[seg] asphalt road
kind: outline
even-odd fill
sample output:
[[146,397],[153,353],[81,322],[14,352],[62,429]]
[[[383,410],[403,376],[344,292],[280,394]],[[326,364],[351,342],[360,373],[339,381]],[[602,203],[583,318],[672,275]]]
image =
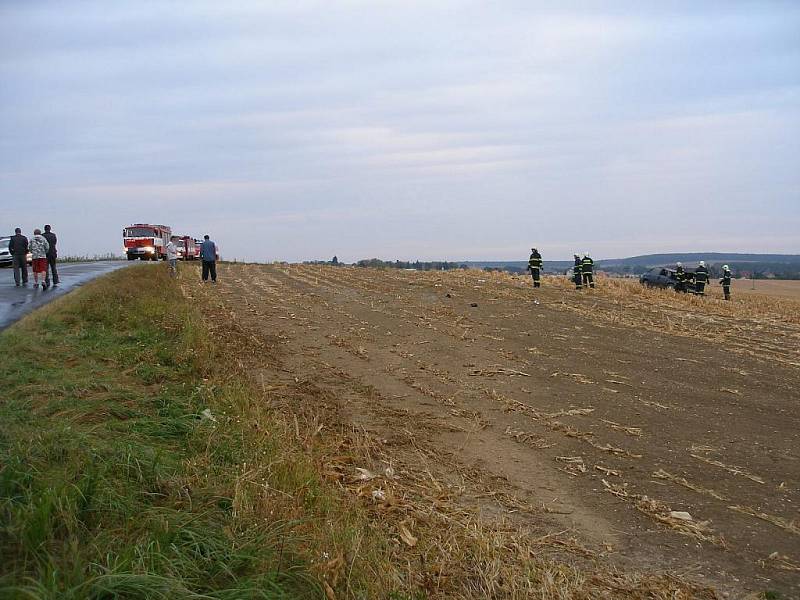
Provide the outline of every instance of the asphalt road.
[[15,287],[12,268],[0,268],[0,330],[4,329],[21,318],[26,314],[56,298],[60,297],[83,284],[101,275],[129,265],[128,261],[101,261],[82,263],[62,263],[58,265],[60,284],[43,291],[40,285],[34,289],[32,273],[29,268],[29,280],[27,286]]

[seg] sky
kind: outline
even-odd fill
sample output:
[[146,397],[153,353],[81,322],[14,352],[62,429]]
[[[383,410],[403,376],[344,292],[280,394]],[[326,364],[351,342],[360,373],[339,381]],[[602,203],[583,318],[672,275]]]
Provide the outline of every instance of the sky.
[[224,258],[254,261],[379,258],[393,260],[524,260],[535,245],[546,259],[567,259],[577,252],[612,258],[658,252],[707,251],[800,253],[800,2],[577,2],[414,0],[129,1],[0,0],[0,206],[4,231],[53,224],[62,256],[122,253],[121,228],[139,222],[168,224],[176,234],[211,235]]

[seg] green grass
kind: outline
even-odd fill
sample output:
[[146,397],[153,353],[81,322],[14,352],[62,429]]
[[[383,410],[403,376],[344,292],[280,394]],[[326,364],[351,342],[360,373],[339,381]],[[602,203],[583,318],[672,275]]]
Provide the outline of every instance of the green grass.
[[[324,596],[317,578],[310,571],[300,524],[319,515],[307,513],[286,519],[287,511],[273,510],[273,518],[243,506],[236,482],[255,444],[235,422],[202,418],[204,409],[215,411],[242,401],[248,390],[235,384],[212,385],[211,346],[195,311],[179,301],[176,285],[159,269],[130,269],[114,273],[78,291],[0,334],[4,357],[0,365],[0,598],[104,599],[119,598],[299,598]],[[291,492],[304,488],[302,503],[319,504],[311,491],[320,485],[310,466],[291,463],[276,471],[270,486]],[[280,452],[280,446],[258,446],[261,452]]]

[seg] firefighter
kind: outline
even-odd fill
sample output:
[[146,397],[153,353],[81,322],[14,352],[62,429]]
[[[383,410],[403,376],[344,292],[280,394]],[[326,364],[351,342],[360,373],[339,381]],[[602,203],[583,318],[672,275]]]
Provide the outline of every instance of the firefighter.
[[534,288],[540,288],[540,274],[543,264],[541,255],[536,248],[532,248],[532,249],[528,264],[528,269],[531,273]]
[[681,262],[677,262],[676,267],[676,279],[677,283],[674,289],[679,292],[686,292],[686,274],[683,266]]
[[582,270],[581,268],[583,282],[583,286],[586,287],[594,288],[595,286],[593,279],[593,261],[588,252],[584,254],[581,262]]
[[577,253],[574,256],[574,263],[573,272],[575,285],[577,290],[582,290],[582,262],[580,257]]
[[730,301],[731,272],[728,265],[723,265],[722,269],[723,269],[722,277],[719,281],[723,288],[724,299]]
[[699,265],[695,271],[695,290],[697,295],[704,296],[704,292],[705,286],[709,281],[709,273],[704,261],[700,261]]

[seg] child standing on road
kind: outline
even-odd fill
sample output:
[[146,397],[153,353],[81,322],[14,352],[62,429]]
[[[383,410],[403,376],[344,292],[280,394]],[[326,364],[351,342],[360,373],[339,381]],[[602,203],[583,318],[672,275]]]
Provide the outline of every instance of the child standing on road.
[[41,280],[42,290],[47,289],[46,277],[47,269],[47,254],[49,250],[49,243],[42,235],[41,229],[34,229],[34,236],[30,241],[30,250],[32,257],[32,267],[34,279],[34,287],[38,286],[39,282],[39,277],[41,274]]

